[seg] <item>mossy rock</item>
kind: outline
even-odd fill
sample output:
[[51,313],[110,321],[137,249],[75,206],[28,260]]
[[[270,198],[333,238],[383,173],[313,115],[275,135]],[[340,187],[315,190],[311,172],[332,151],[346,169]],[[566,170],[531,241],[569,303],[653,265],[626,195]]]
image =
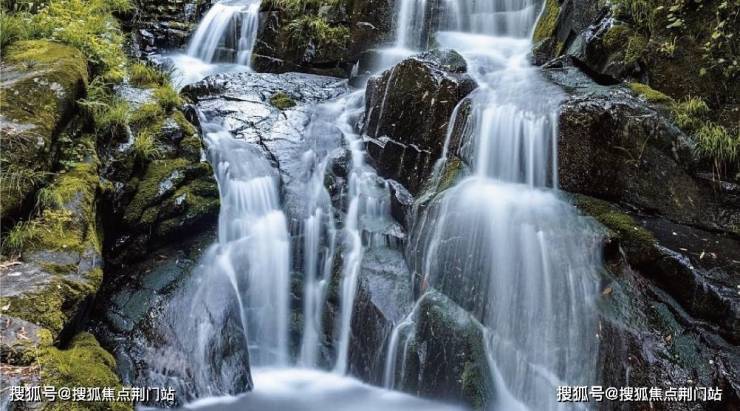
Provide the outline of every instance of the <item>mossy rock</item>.
[[669,104],[675,102],[672,98],[658,91],[653,89],[649,86],[645,84],[633,82],[628,84],[629,88],[647,101],[651,103],[660,104]]
[[560,5],[558,0],[546,0],[545,3],[544,8],[536,24],[533,34],[533,43],[539,43],[556,35],[557,22],[560,11]]
[[76,49],[58,43],[42,40],[16,42],[3,51],[3,64],[0,69],[0,74],[4,79],[0,92],[0,104],[3,108],[2,113],[3,124],[0,136],[3,149],[0,153],[0,162],[6,174],[0,183],[0,193],[3,197],[0,215],[18,212],[27,198],[47,176],[53,165],[55,140],[66,125],[76,105],[76,100],[84,94],[88,80],[87,63],[81,52]]
[[[116,363],[113,356],[101,347],[93,335],[85,332],[75,336],[67,348],[48,347],[42,350],[37,359],[43,384],[59,387],[102,387],[110,387],[116,390],[121,388],[121,381],[116,372]],[[81,410],[114,410],[121,411],[133,409],[132,403],[123,402],[79,402],[57,401],[44,403],[42,410]]]
[[296,104],[294,100],[284,92],[280,91],[270,96],[270,103],[275,107],[281,110],[284,110],[295,106]]
[[476,410],[486,409],[493,397],[492,375],[488,363],[485,344],[487,344],[483,326],[470,314],[444,294],[431,288],[421,298],[416,309],[414,318],[415,328],[402,345],[408,347],[405,366],[396,368],[403,374],[397,379],[401,390],[422,396],[464,403]]
[[64,150],[62,160],[68,160],[72,154],[81,156],[86,161],[66,164],[66,169],[60,171],[50,185],[38,192],[35,216],[14,227],[3,239],[3,252],[20,257],[19,261],[4,268],[3,285],[0,295],[0,305],[6,308],[3,313],[34,323],[50,330],[55,338],[77,316],[91,296],[96,292],[102,280],[101,236],[99,232],[97,210],[97,195],[99,190],[98,163],[92,135],[82,134],[78,139],[75,152]]
[[51,346],[53,339],[52,335],[48,330],[33,323],[11,316],[4,314],[0,314],[0,360],[2,363],[14,366],[28,366],[33,364],[39,354],[39,348],[43,348]]
[[124,217],[124,222],[128,224],[138,224],[140,219],[147,220],[146,213],[158,212],[160,204],[166,199],[173,196],[179,188],[196,179],[203,177],[209,178],[212,172],[210,166],[206,163],[194,163],[182,158],[154,160],[148,166],[145,174],[139,183],[135,194]]
[[611,231],[612,238],[616,239],[625,251],[631,264],[642,266],[653,262],[659,258],[659,254],[656,248],[656,240],[652,233],[644,228],[629,215],[616,206],[608,202],[583,195],[573,194],[571,198],[575,206],[595,219]]
[[[29,271],[23,271],[24,275],[36,271],[33,278],[46,284],[11,296],[0,296],[0,306],[7,308],[1,313],[21,319],[45,328],[51,331],[51,335],[55,340],[66,324],[74,318],[83,302],[96,292],[102,280],[102,271],[99,267],[85,274],[85,281],[68,277],[76,274],[76,271],[68,272],[64,275],[50,273],[30,266]],[[16,288],[11,279],[3,286]]]

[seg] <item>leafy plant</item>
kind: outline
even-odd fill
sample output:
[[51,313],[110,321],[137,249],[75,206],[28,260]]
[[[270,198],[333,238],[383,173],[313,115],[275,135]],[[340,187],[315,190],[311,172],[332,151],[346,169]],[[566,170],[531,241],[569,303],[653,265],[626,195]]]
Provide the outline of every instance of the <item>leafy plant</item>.
[[697,144],[695,150],[699,157],[712,162],[716,175],[721,176],[725,175],[729,168],[736,168],[740,159],[740,134],[733,135],[725,128],[719,125],[711,123],[705,123],[697,132],[695,136]]
[[692,132],[701,127],[710,111],[708,105],[700,98],[690,96],[682,101],[674,104],[672,109],[676,123],[679,127],[687,131]]

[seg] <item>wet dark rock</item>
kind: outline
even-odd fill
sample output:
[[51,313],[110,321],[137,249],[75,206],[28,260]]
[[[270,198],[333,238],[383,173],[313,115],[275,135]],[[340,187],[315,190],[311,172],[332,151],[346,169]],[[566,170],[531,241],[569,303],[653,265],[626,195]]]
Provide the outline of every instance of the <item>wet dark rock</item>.
[[[626,386],[651,387],[655,386],[692,387],[720,387],[723,391],[721,402],[709,402],[697,407],[694,403],[655,403],[654,407],[659,410],[732,409],[739,405],[740,356],[736,345],[729,344],[715,333],[711,326],[704,322],[693,319],[673,298],[627,267],[619,265],[612,268],[616,275],[605,281],[604,290],[599,302],[601,316],[599,338],[601,342],[599,363],[603,367],[602,376],[605,386]],[[616,409],[630,409],[625,406]]]
[[[202,81],[186,87],[183,92],[194,100],[198,109],[208,121],[214,120],[220,123],[237,138],[254,144],[254,148],[263,152],[264,156],[279,170],[282,181],[284,207],[289,217],[302,220],[308,211],[305,199],[307,176],[304,171],[303,155],[310,149],[318,152],[332,151],[344,145],[342,133],[332,121],[309,121],[319,115],[316,111],[326,109],[316,104],[338,97],[348,91],[346,81],[337,78],[298,73],[273,74],[269,73],[226,73],[208,77]],[[338,160],[331,167],[337,169],[339,179],[343,179],[342,174],[346,174],[348,155],[343,148],[332,154]],[[282,93],[295,102],[295,106],[281,110],[270,103],[270,98],[278,93]],[[327,183],[331,191],[340,190],[339,180],[330,176]],[[305,128],[309,125],[315,129],[309,135],[321,135],[321,140],[314,142],[303,137],[310,132]],[[335,197],[340,192],[331,192]]]
[[403,391],[429,398],[463,403],[475,409],[484,409],[494,394],[492,384],[494,380],[489,365],[485,347],[486,343],[482,325],[467,312],[443,294],[430,289],[418,302],[413,315],[413,326],[410,333],[400,340],[397,356],[395,387]]
[[418,193],[434,162],[442,152],[453,111],[458,102],[475,88],[475,82],[465,74],[466,66],[463,58],[456,52],[449,50],[435,50],[407,59],[376,77],[371,78],[367,84],[365,119],[363,130],[368,137],[367,146],[368,155],[373,160],[380,175],[400,181],[412,194]]
[[389,42],[393,33],[393,12],[395,4],[395,0],[361,0],[352,2],[352,8],[350,12],[350,41],[348,61],[352,64],[359,61],[366,52]]
[[[177,403],[189,401],[195,397],[209,394],[196,391],[194,380],[201,373],[210,373],[214,370],[192,369],[192,353],[188,351],[194,343],[191,335],[178,334],[177,323],[166,318],[172,314],[170,306],[176,298],[183,299],[184,285],[192,284],[191,279],[201,257],[215,240],[215,234],[212,229],[202,233],[175,244],[154,250],[144,259],[110,276],[110,281],[104,284],[96,300],[93,328],[104,346],[110,349],[116,358],[119,373],[125,384],[148,386],[171,386],[176,388]],[[233,315],[231,320],[226,320],[220,333],[225,337],[218,340],[225,345],[209,347],[210,363],[215,369],[231,362],[238,363],[242,373],[227,382],[216,376],[212,381],[214,392],[241,392],[250,388],[249,360],[240,347],[245,347],[240,326],[233,324],[238,315]]]
[[370,383],[383,384],[383,374],[389,336],[394,325],[400,323],[411,308],[412,300],[410,277],[403,255],[398,251],[386,248],[369,249],[363,257],[353,311],[350,347],[350,373]]
[[708,181],[696,178],[694,174],[693,142],[660,111],[648,105],[622,86],[605,87],[596,85],[586,80],[578,80],[582,75],[575,68],[551,69],[547,75],[572,95],[561,105],[559,130],[558,153],[560,186],[565,190],[624,204],[652,213],[658,213],[676,222],[717,230],[736,233],[740,217],[737,204],[727,204]]
[[155,53],[162,49],[180,48],[186,45],[190,35],[197,25],[200,18],[214,1],[176,0],[137,0],[136,11],[125,23],[132,34],[133,44],[132,54],[148,54]]

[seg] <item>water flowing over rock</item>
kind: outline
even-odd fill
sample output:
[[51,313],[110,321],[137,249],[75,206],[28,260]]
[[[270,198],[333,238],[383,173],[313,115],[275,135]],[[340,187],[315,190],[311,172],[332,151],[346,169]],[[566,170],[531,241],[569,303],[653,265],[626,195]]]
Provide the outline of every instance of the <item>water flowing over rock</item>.
[[206,14],[193,35],[187,50],[188,55],[199,59],[207,63],[212,63],[216,61],[231,62],[248,66],[258,29],[260,2],[256,0],[237,1],[219,2],[213,5]]
[[459,53],[449,50],[434,50],[405,60],[368,81],[365,103],[364,133],[372,139],[367,142],[367,151],[381,175],[399,181],[414,194],[418,192],[423,181],[428,177],[434,162],[442,154],[453,113],[458,102],[475,88],[475,81],[466,74],[467,64]]

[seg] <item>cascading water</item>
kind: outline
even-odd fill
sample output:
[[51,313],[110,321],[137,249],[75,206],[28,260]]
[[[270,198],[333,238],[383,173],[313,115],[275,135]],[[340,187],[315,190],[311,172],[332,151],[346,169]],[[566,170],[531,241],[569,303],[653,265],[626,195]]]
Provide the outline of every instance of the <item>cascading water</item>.
[[[424,277],[423,284],[440,290],[481,320],[495,391],[493,407],[500,410],[553,408],[555,385],[592,382],[595,354],[594,323],[588,307],[597,290],[593,275],[600,263],[597,235],[558,194],[556,161],[557,107],[562,97],[558,89],[545,83],[526,61],[531,45],[527,37],[535,20],[539,2],[524,0],[499,0],[469,4],[458,1],[406,0],[399,2],[396,41],[386,54],[395,60],[433,42],[462,52],[479,87],[469,96],[472,102],[463,152],[449,153],[449,141],[435,167],[435,174],[445,167],[445,156],[456,154],[471,166],[473,175],[436,197],[417,221],[408,248],[412,269]],[[390,215],[390,192],[388,184],[364,160],[363,142],[355,127],[364,111],[364,94],[360,91],[314,108],[306,134],[307,148],[299,153],[304,204],[300,213],[291,216],[281,205],[278,172],[255,144],[238,140],[210,119],[203,119],[209,158],[214,167],[221,192],[218,242],[206,254],[191,286],[171,311],[174,323],[184,309],[190,317],[176,325],[179,334],[195,337],[184,349],[192,357],[197,396],[243,391],[249,381],[239,377],[239,363],[249,354],[256,391],[247,395],[252,404],[281,404],[282,409],[332,408],[336,399],[357,393],[370,396],[364,408],[410,409],[437,406],[369,387],[347,377],[355,296],[364,258],[374,249],[401,249],[402,231]],[[259,2],[222,2],[215,5],[198,28],[189,50],[190,57],[211,62],[227,44],[237,44],[237,62],[247,62],[256,29],[243,15],[258,14]],[[338,133],[349,151],[348,189],[338,219],[325,183],[331,150],[341,149],[326,142],[329,134]],[[409,315],[398,321],[388,338],[383,385],[393,389],[399,372],[402,376],[418,303]],[[325,310],[336,267],[339,275],[337,317],[334,326],[333,356],[324,354]],[[300,310],[303,320],[300,341],[290,341],[292,310]],[[302,275],[301,307],[291,307],[292,275]],[[223,40],[226,33],[238,33],[238,41]],[[333,375],[313,369],[322,366],[333,368]],[[319,381],[328,385],[322,388],[311,383]]]
[[182,87],[200,80],[210,75],[222,72],[250,71],[249,67],[253,48],[257,38],[261,0],[223,0],[214,4],[208,11],[194,32],[185,53],[177,52],[164,57],[174,69],[173,81],[177,86]]
[[[190,42],[187,52],[189,56],[199,59],[207,63],[212,63],[216,61],[234,62],[240,64],[249,64],[248,60],[256,38],[258,26],[260,4],[259,0],[226,0],[215,4],[211,7],[196,30]],[[219,49],[223,49],[231,51],[226,59],[218,55]]]
[[[553,400],[556,386],[562,384],[586,385],[593,381],[597,346],[595,324],[590,305],[597,294],[596,273],[600,265],[597,232],[558,196],[556,142],[558,105],[562,98],[561,91],[541,79],[526,57],[531,47],[528,37],[539,9],[536,2],[507,0],[461,6],[459,19],[462,31],[440,31],[435,37],[438,45],[459,50],[467,60],[470,72],[480,86],[470,96],[472,105],[461,152],[455,153],[471,166],[474,174],[438,196],[417,222],[409,252],[414,270],[424,278],[423,284],[439,289],[476,315],[490,331],[489,350],[497,392],[512,394],[495,396],[494,409],[551,409],[559,407]],[[390,361],[385,376],[396,374],[396,361]],[[434,167],[437,171],[444,166],[444,158]],[[409,326],[405,320],[397,328]],[[390,344],[389,350],[399,350]]]

